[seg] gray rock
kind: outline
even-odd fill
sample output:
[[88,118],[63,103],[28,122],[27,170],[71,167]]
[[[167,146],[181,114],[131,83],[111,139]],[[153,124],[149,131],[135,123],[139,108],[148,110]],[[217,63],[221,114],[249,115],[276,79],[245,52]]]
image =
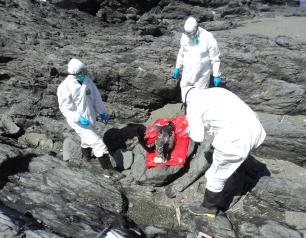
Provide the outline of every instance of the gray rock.
[[[271,205],[292,211],[301,211],[306,212],[306,204],[303,198],[306,192],[306,180],[302,177],[299,179],[291,179],[279,178],[263,177],[256,186],[253,190],[252,193],[254,196],[259,197],[264,201]],[[278,192],[278,196],[274,195]]]
[[[227,214],[232,224],[237,227],[240,234],[254,234],[259,237],[267,237],[274,232],[274,228],[283,232],[275,232],[273,237],[302,237],[302,231],[304,226],[303,218],[305,215],[305,202],[301,200],[302,193],[304,193],[303,189],[305,181],[303,174],[304,169],[297,174],[296,166],[294,165],[291,169],[292,164],[285,162],[283,163],[288,167],[283,167],[281,171],[274,171],[273,167],[275,166],[272,162],[268,167],[272,172],[272,177],[262,177],[253,189],[229,210]],[[296,175],[289,176],[292,172]]]
[[263,144],[255,151],[260,155],[272,159],[280,159],[288,161],[293,162],[301,166],[305,166],[306,158],[306,148],[300,145],[306,143],[306,116],[293,116],[285,115],[281,116],[261,113],[259,115],[262,123],[267,133],[267,136]]
[[270,237],[281,238],[289,237],[296,238],[302,238],[301,234],[298,232],[285,225],[283,225],[277,222],[269,220],[265,221],[261,221],[261,224],[256,226],[255,224],[246,223],[242,224],[239,228],[240,228],[239,232],[244,235],[246,235],[251,234],[257,236],[255,237],[266,238]]
[[7,205],[14,208],[20,212],[30,214],[38,221],[43,221],[44,224],[60,234],[68,235],[76,237],[95,236],[98,232],[97,228],[104,223],[110,223],[115,221],[119,224],[124,224],[124,219],[120,217],[119,213],[123,211],[125,204],[121,193],[110,180],[104,178],[101,174],[93,176],[88,170],[79,168],[69,169],[65,163],[55,158],[48,156],[34,158],[29,165],[29,169],[30,173],[21,173],[12,177],[10,182],[5,185],[1,192],[0,199]]
[[31,238],[61,238],[62,236],[57,235],[46,229],[45,230],[41,230],[41,225],[36,222],[32,219],[21,214],[14,210],[7,207],[1,205],[0,208],[0,233],[1,237],[6,238],[8,238],[24,236]]
[[[0,134],[0,165],[12,158],[17,158],[22,155],[22,149],[15,140],[4,137],[3,138]],[[6,171],[2,171],[3,174]]]
[[180,207],[181,213],[181,223],[183,227],[189,227],[189,229],[198,232],[202,231],[203,232],[211,235],[214,236],[225,238],[226,237],[236,237],[235,233],[232,228],[232,224],[230,222],[226,217],[227,216],[217,216],[216,219],[212,220],[209,218],[207,218],[199,216],[193,216],[188,210],[188,205],[192,205],[190,204],[186,205],[184,205]]
[[182,192],[183,191],[196,180],[206,172],[210,165],[210,161],[205,156],[206,153],[209,153],[210,147],[210,143],[202,143],[202,144],[198,149],[197,147],[197,152],[193,157],[193,159],[191,156],[194,151],[194,144],[195,143],[190,140],[189,145],[189,156],[186,158],[192,158],[189,164],[189,168],[187,172],[183,175],[170,184],[165,188],[165,191],[168,197],[171,198],[175,197],[177,194]]
[[[0,201],[31,216],[63,237],[95,237],[105,223],[116,223],[134,226],[117,213],[124,213],[137,223],[151,226],[154,222],[160,229],[147,229],[149,236],[185,237],[188,233],[196,236],[200,230],[219,237],[254,236],[262,237],[283,236],[300,237],[305,236],[305,228],[301,222],[305,214],[304,170],[300,166],[305,166],[305,135],[306,95],[305,60],[306,44],[291,37],[279,36],[239,35],[230,29],[242,25],[242,20],[256,16],[273,16],[282,14],[288,16],[305,16],[303,8],[282,7],[286,4],[293,5],[296,1],[269,1],[269,5],[258,1],[209,1],[199,0],[169,1],[134,1],[122,0],[116,1],[60,0],[48,1],[55,4],[35,4],[31,1],[16,0],[0,1],[0,114],[9,113],[9,125],[0,129]],[[190,162],[192,173],[184,173],[184,167],[161,168],[146,170],[145,165],[145,151],[141,145],[136,127],[126,129],[116,128],[115,123],[145,122],[152,111],[162,107],[166,104],[180,102],[179,81],[170,78],[170,72],[174,66],[185,18],[190,15],[197,17],[204,28],[213,30],[221,51],[223,86],[236,93],[256,111],[264,112],[270,116],[260,117],[268,135],[263,145],[256,151],[256,155],[271,159],[265,162],[271,173],[271,178],[262,178],[267,172],[265,166],[252,163],[242,171],[249,173],[246,181],[237,175],[231,184],[240,191],[236,196],[241,199],[233,204],[225,217],[219,217],[216,222],[190,216],[182,205],[203,199],[204,179],[201,168],[203,161],[195,159]],[[67,63],[72,56],[83,60],[102,94],[105,105],[112,122],[104,136],[111,151],[124,150],[132,151],[135,159],[124,180],[116,181],[101,176],[103,172],[96,161],[85,164],[79,163],[66,163],[51,156],[36,157],[37,154],[59,154],[65,137],[73,136],[58,109],[56,93],[57,86],[66,76]],[[41,229],[26,229],[15,222],[2,225],[0,235],[19,236],[47,236]],[[166,198],[164,187],[156,187],[171,183],[175,199]],[[9,136],[17,139],[16,125],[24,135],[16,140],[7,137],[7,128],[14,133]],[[283,178],[283,171],[293,170]],[[128,199],[121,192],[121,184]],[[136,182],[147,186],[135,186]],[[69,9],[60,9],[55,6],[61,6]]]
[[20,131],[20,127],[17,126],[9,115],[5,114],[3,114],[1,119],[2,125],[3,128],[5,133],[13,136],[18,134]]
[[116,167],[120,170],[125,170],[131,168],[132,165],[134,160],[133,157],[133,153],[130,151],[117,150],[113,155],[114,161],[115,159]]
[[294,227],[298,230],[305,230],[305,224],[306,216],[306,212],[299,212],[289,211],[285,211],[285,221],[290,227]]
[[81,158],[81,151],[80,142],[73,138],[69,137],[65,139],[63,145],[63,160],[65,161],[80,160]]
[[14,223],[9,217],[5,215],[0,213],[0,232],[1,236],[7,238],[12,237],[16,237],[18,233],[18,225],[17,227]]
[[55,234],[50,234],[50,232],[47,232],[43,230],[38,230],[30,231],[32,230],[28,231],[30,230],[26,231],[25,230],[24,234],[26,237],[33,238],[60,238],[63,236],[59,236]]
[[48,138],[46,134],[32,133],[26,133],[26,134],[19,138],[19,140],[18,140],[20,144],[24,144],[30,147],[37,147],[51,149],[53,148],[53,143],[52,139]]

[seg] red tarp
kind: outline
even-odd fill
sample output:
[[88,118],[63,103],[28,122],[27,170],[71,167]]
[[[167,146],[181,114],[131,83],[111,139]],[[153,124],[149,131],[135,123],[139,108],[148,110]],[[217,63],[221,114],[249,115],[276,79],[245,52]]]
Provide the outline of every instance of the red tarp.
[[175,124],[174,131],[175,129],[176,142],[174,148],[170,154],[167,163],[154,163],[153,160],[156,155],[156,151],[148,152],[146,154],[146,166],[147,168],[160,166],[165,165],[169,166],[172,165],[181,165],[185,164],[187,151],[188,151],[188,141],[189,139],[187,130],[188,124],[185,116],[183,115],[173,118],[161,118],[154,121],[151,125],[146,128],[145,138],[148,145],[154,143],[158,132],[158,130],[152,130],[155,124],[162,125],[168,124],[167,122],[171,121]]

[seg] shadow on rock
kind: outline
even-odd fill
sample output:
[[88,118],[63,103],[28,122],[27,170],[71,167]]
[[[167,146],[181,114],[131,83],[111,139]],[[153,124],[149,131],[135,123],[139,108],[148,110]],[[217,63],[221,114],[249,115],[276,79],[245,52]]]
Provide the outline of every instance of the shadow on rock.
[[118,150],[121,149],[127,150],[131,150],[135,147],[137,143],[144,145],[144,135],[146,127],[144,125],[140,124],[136,124],[130,123],[125,127],[120,129],[116,128],[112,128],[105,132],[104,135],[103,140],[107,147],[110,153],[111,154],[112,154]]
[[239,200],[241,196],[252,190],[257,184],[261,177],[266,176],[270,176],[271,174],[269,170],[267,169],[266,165],[257,160],[252,156],[250,155],[240,166],[228,180],[225,185],[225,186],[222,192],[224,200],[221,202],[222,212],[228,209],[235,204]]
[[32,154],[26,154],[26,155],[8,159],[1,164],[0,165],[0,189],[2,189],[8,181],[8,177],[19,173],[28,172],[29,170],[29,165],[32,159],[33,158],[37,156],[38,155]]

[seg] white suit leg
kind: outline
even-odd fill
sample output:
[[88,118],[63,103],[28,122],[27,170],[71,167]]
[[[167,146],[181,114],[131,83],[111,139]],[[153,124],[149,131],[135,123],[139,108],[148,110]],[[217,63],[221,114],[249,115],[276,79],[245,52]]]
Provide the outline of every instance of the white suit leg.
[[81,147],[85,148],[90,147],[92,148],[93,152],[96,157],[100,157],[104,154],[108,154],[108,150],[102,139],[98,136],[94,128],[90,127],[89,128],[77,127],[79,128],[75,128],[76,133],[80,136],[81,140]]
[[207,170],[205,175],[207,179],[207,182],[206,187],[209,191],[216,192],[220,192],[223,190],[225,183],[230,176],[232,175],[245,159],[237,155],[226,154],[219,150],[218,151],[215,147],[213,155],[213,161],[211,167]]

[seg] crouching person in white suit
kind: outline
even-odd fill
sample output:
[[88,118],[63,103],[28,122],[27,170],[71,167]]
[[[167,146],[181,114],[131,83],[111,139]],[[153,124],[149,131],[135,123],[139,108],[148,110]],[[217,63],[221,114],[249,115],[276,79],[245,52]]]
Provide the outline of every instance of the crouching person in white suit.
[[205,137],[205,133],[212,133],[214,137],[212,144],[214,148],[213,157],[213,161],[210,168],[206,172],[207,183],[203,203],[199,206],[189,206],[190,212],[196,215],[205,215],[211,217],[215,217],[218,211],[219,205],[221,198],[221,193],[227,180],[236,170],[247,157],[251,150],[258,147],[264,140],[266,136],[265,131],[255,113],[241,99],[231,92],[223,88],[219,88],[199,89],[190,87],[185,96],[187,105],[187,119],[189,126],[189,135],[191,139],[197,142],[202,142]]
[[91,159],[91,149],[94,154],[99,160],[103,169],[113,169],[109,158],[109,153],[107,148],[102,139],[97,135],[95,127],[97,114],[99,114],[102,120],[107,123],[109,119],[107,115],[99,92],[96,86],[86,73],[85,65],[77,59],[71,59],[68,65],[68,75],[64,81],[58,86],[57,92],[59,107],[67,122],[76,132],[81,137],[81,144],[82,158],[88,161]]

